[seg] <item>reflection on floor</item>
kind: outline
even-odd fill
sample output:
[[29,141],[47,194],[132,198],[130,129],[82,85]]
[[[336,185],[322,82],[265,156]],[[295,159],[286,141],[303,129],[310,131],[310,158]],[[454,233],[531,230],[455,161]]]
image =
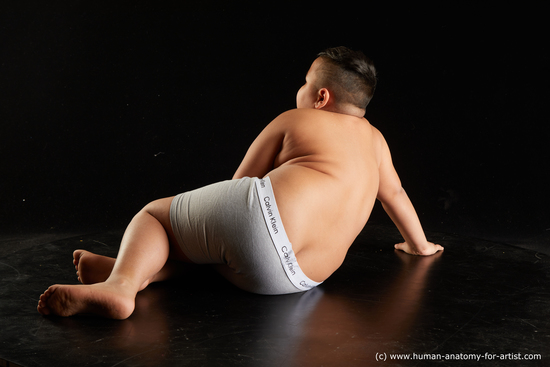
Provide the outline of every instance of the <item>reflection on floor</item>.
[[1,295],[0,312],[0,361],[9,366],[94,366],[371,366],[385,362],[393,366],[425,365],[428,360],[451,366],[471,365],[476,359],[485,365],[550,366],[550,261],[547,255],[500,244],[433,233],[429,237],[444,245],[445,252],[429,258],[412,257],[393,250],[392,244],[400,239],[394,228],[368,225],[352,247],[343,266],[319,288],[306,293],[282,296],[259,296],[240,291],[206,267],[189,279],[152,285],[137,296],[135,313],[126,321],[114,321],[82,316],[69,318],[43,317],[36,312],[37,297],[50,285],[56,283],[76,283],[72,258],[72,250],[82,248],[115,257],[121,233],[89,234],[27,247],[0,258]]

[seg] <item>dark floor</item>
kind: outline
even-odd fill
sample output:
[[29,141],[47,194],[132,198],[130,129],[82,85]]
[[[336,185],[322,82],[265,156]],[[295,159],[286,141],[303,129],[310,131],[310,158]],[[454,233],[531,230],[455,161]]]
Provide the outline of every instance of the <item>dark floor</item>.
[[[185,281],[154,284],[138,295],[135,313],[126,321],[114,321],[82,316],[69,318],[43,317],[35,311],[38,297],[50,284],[76,282],[71,252],[79,247],[114,257],[121,236],[120,232],[88,233],[58,240],[52,235],[2,239],[0,256],[0,362],[1,366],[350,366],[425,366],[429,358],[439,365],[458,366],[478,365],[476,357],[485,366],[550,366],[550,257],[543,253],[492,242],[429,232],[429,237],[445,246],[445,252],[432,257],[418,258],[394,251],[392,244],[399,240],[398,232],[389,226],[367,226],[352,248],[342,268],[317,289],[306,293],[283,296],[258,296],[238,290],[205,267],[201,273]],[[409,361],[392,360],[395,354]],[[519,360],[527,355],[535,360]]]

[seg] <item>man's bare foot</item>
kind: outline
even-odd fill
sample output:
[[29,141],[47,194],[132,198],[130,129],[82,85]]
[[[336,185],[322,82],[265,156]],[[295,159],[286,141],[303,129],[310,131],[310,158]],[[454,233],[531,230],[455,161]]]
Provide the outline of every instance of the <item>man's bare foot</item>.
[[84,284],[93,284],[106,281],[113,269],[116,259],[114,258],[99,255],[83,250],[76,250],[73,254],[74,260],[73,262],[77,271],[78,280]]
[[135,306],[135,295],[125,294],[124,290],[120,287],[115,287],[106,283],[98,283],[90,285],[54,285],[50,287],[41,295],[37,310],[43,315],[56,315],[65,317],[80,314],[93,314],[108,318],[117,319],[126,319],[132,314]]
[[[74,258],[73,263],[77,271],[78,280],[83,284],[94,284],[104,282],[108,279],[114,267],[116,260],[117,259],[101,255],[100,255],[84,250],[77,250],[72,253]],[[148,278],[142,285],[139,290],[140,291],[147,287],[152,280]]]

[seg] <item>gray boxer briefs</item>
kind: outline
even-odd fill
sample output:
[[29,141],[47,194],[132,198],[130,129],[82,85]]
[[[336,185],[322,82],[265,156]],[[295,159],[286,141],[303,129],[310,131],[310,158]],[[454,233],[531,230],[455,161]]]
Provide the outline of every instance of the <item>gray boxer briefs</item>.
[[197,264],[214,264],[219,272],[233,284],[247,291],[260,294],[284,294],[305,291],[320,284],[309,279],[300,269],[281,221],[268,177],[262,179],[245,177],[241,179],[224,181],[178,195],[173,199],[170,210],[170,218],[173,231],[181,248],[191,261]]

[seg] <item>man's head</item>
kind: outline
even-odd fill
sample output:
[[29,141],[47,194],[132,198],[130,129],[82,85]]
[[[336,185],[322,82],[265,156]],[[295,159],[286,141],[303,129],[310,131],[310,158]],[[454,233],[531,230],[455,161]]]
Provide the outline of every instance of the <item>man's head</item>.
[[297,98],[298,108],[313,108],[330,110],[337,112],[363,116],[366,108],[373,95],[376,85],[376,71],[372,62],[361,52],[351,50],[345,47],[338,47],[328,49],[320,53],[312,65],[306,77],[306,83],[298,93]]

